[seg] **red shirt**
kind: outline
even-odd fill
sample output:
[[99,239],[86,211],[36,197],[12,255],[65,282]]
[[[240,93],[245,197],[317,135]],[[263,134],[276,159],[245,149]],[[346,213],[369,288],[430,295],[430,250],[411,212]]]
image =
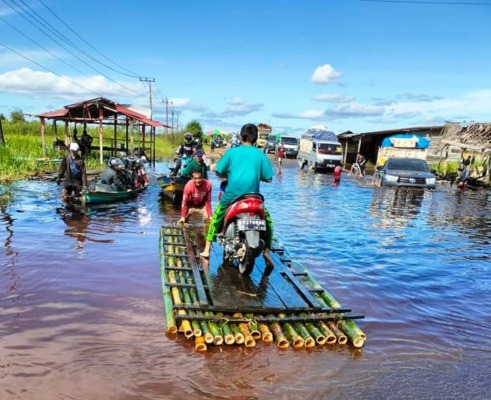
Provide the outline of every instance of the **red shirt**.
[[285,154],[286,155],[284,147],[278,147],[276,151],[276,156],[279,158],[285,158]]
[[190,208],[201,208],[206,207],[206,211],[209,217],[212,215],[211,198],[212,185],[209,180],[203,179],[201,186],[197,188],[194,181],[190,180],[185,186],[183,192],[183,196],[181,210],[181,216],[186,219],[189,209]]

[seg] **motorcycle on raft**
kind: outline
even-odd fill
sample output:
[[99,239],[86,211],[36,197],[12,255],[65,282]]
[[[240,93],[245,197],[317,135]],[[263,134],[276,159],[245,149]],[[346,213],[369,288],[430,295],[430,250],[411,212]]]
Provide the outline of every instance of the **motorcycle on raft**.
[[223,261],[234,264],[242,275],[250,275],[254,268],[255,260],[265,248],[267,229],[265,217],[264,198],[260,193],[249,193],[241,196],[234,200],[228,207],[226,211],[222,233],[218,237],[218,242],[223,248]]

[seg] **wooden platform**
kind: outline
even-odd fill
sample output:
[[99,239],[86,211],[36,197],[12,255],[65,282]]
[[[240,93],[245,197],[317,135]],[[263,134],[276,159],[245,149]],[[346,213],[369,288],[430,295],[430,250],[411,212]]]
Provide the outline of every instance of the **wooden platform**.
[[[190,313],[195,314],[193,318],[202,321],[226,321],[230,323],[251,322],[268,325],[278,322],[282,324],[323,324],[345,322],[340,325],[355,325],[353,320],[365,317],[361,315],[350,315],[351,309],[342,307],[302,266],[293,262],[289,254],[280,244],[276,243],[271,253],[274,267],[267,267],[262,257],[258,258],[251,276],[242,276],[234,265],[223,262],[222,248],[214,243],[209,260],[200,258],[198,249],[204,248],[203,228],[165,226],[161,228],[160,245],[162,283],[166,302],[167,330],[176,328],[182,321],[190,319]],[[364,340],[353,339],[358,347],[367,337],[360,331]],[[186,297],[192,301],[185,301]]]

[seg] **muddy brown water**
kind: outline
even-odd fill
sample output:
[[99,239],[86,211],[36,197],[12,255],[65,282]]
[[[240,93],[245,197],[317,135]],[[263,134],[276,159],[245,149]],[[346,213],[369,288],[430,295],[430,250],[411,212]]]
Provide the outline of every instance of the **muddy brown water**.
[[[491,399],[491,294],[491,207],[490,190],[458,192],[454,186],[441,185],[434,191],[398,190],[372,187],[368,176],[363,182],[343,175],[340,187],[332,187],[332,175],[299,171],[295,161],[289,160],[273,183],[261,185],[275,224],[275,234],[298,262],[302,263],[340,303],[367,317],[358,323],[369,338],[362,350],[338,346],[282,351],[262,343],[252,350],[239,346],[210,348],[206,354],[195,353],[192,344],[180,337],[166,338],[159,265],[158,244],[160,225],[177,222],[180,209],[161,197],[156,181],[136,201],[89,208],[68,207],[60,201],[60,188],[51,182],[16,182],[0,200],[0,399],[10,399],[353,399]],[[167,164],[161,163],[155,172],[167,172]],[[213,177],[215,199],[220,181]]]

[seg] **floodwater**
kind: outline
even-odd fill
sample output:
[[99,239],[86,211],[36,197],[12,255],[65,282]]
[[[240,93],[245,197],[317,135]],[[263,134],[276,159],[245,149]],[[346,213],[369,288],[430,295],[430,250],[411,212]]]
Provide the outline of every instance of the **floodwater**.
[[[344,306],[367,317],[358,322],[369,338],[362,350],[355,350],[349,346],[280,351],[276,347],[260,344],[252,350],[242,346],[211,348],[205,354],[195,353],[191,342],[166,337],[158,253],[159,227],[178,220],[178,208],[160,198],[156,181],[137,200],[104,207],[71,209],[60,201],[60,188],[51,182],[17,182],[0,201],[0,399],[13,399],[363,399],[491,399],[491,191],[481,190],[460,192],[454,187],[442,184],[434,191],[398,190],[372,187],[368,176],[363,182],[344,175],[339,187],[332,187],[332,175],[300,171],[295,161],[289,160],[273,183],[262,186],[275,226],[275,234],[295,259],[309,269],[319,282]],[[212,177],[216,197],[219,180]],[[166,170],[167,164],[158,164],[157,172]]]

